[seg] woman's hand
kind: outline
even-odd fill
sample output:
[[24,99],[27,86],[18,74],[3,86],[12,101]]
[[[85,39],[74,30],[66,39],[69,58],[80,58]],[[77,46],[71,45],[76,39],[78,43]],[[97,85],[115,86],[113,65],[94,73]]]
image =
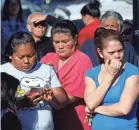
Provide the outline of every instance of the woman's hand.
[[85,115],[86,113],[85,118],[85,122],[88,122],[89,126],[93,126],[92,125],[93,111],[92,113],[87,107],[86,105],[85,110]]
[[110,59],[106,60],[105,64],[104,65],[106,72],[107,70],[108,76],[113,77],[115,77],[118,73],[120,70],[122,66],[122,62],[116,59],[111,58],[113,59],[108,58]]
[[42,94],[41,96],[39,92],[28,92],[24,95],[30,100],[29,105],[30,103],[30,107],[33,106],[37,105],[43,98]]
[[44,92],[43,99],[44,100],[48,102],[50,102],[54,99],[54,95],[52,89],[48,88],[44,88]]

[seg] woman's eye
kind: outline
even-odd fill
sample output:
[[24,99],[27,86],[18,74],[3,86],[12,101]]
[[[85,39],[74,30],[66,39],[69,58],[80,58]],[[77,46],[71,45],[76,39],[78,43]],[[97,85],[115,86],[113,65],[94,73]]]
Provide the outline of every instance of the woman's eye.
[[55,44],[58,44],[60,42],[58,41],[54,41]]
[[69,41],[70,40],[66,41],[63,41],[63,43],[68,43]]
[[110,55],[111,53],[111,55],[115,52],[109,52]]
[[19,59],[23,59],[25,57],[18,57]]

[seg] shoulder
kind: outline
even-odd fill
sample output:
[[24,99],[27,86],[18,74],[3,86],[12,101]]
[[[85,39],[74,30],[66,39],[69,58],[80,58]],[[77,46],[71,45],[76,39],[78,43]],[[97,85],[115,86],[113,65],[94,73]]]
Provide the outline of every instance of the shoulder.
[[98,74],[101,68],[101,65],[98,65],[98,66],[88,69],[87,73],[86,71],[86,76],[89,77],[93,77]]
[[82,61],[82,62],[86,60],[87,61],[91,60],[90,59],[87,55],[79,50],[76,51],[76,52],[80,61]]
[[57,57],[56,53],[48,53],[41,59],[41,63],[46,63],[50,61],[48,60],[52,60],[52,59]]
[[[78,58],[78,63],[84,65],[82,66],[90,65],[88,66],[92,67],[92,63],[89,57],[84,53],[79,50],[78,51],[77,49],[76,54]],[[80,68],[81,68],[81,67],[80,66]]]
[[12,67],[11,66],[9,62],[5,63],[1,65],[0,64],[1,70],[1,72],[7,72],[8,69]]
[[127,51],[130,51],[135,52],[134,48],[133,47],[130,43],[124,42],[123,41],[124,46]]
[[51,64],[45,64],[41,63],[41,68],[45,69],[49,69],[53,67]]
[[125,68],[127,73],[128,73],[129,76],[135,75],[139,75],[139,68],[132,64],[128,62],[126,62]]
[[44,36],[43,39],[43,41],[48,42],[49,40],[49,43],[52,42],[52,38],[50,37],[48,37]]

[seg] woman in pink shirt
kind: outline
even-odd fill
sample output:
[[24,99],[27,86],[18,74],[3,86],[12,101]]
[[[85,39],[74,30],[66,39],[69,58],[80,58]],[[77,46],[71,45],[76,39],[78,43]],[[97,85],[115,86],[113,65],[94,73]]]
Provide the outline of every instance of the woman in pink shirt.
[[85,105],[83,97],[84,97],[85,83],[84,79],[86,71],[93,66],[90,60],[87,55],[86,55],[77,49],[77,41],[78,33],[77,29],[73,23],[71,21],[67,20],[62,20],[54,25],[51,31],[53,42],[54,48],[55,46],[56,53],[49,53],[41,59],[41,63],[51,64],[53,65],[61,83],[67,94],[69,101],[68,99],[68,104],[66,107],[59,110],[55,110],[54,113],[54,120],[55,130],[90,130],[89,124],[84,122],[85,118]]

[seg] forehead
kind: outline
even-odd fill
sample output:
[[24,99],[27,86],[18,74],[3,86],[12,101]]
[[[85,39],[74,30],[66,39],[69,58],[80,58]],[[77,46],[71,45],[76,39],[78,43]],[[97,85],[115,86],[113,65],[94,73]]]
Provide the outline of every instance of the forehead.
[[115,51],[123,48],[123,47],[120,41],[116,40],[112,40],[110,41],[106,41],[108,42],[104,44],[104,50],[113,51]]
[[53,39],[57,39],[61,38],[64,39],[71,38],[73,36],[69,33],[56,33],[53,35]]
[[108,19],[104,19],[102,24],[103,26],[107,25],[111,25],[118,26],[118,21],[114,19],[110,19],[112,18]]
[[33,13],[33,14],[29,16],[29,22],[33,22],[39,19],[37,18],[40,17],[41,14],[39,13]]
[[15,53],[22,54],[22,55],[32,53],[36,52],[35,51],[34,46],[30,43],[26,43],[24,44],[16,45],[16,49]]

